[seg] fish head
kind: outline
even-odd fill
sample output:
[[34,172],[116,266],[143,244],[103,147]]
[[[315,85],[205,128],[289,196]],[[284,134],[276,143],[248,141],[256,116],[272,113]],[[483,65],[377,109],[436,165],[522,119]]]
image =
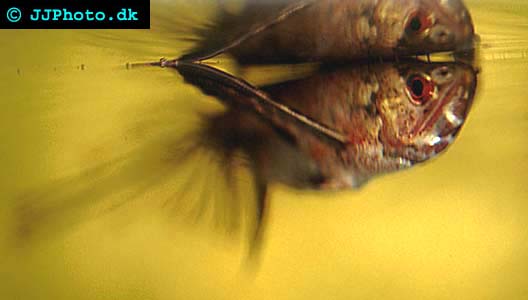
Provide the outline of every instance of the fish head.
[[462,51],[471,50],[473,47],[475,36],[473,23],[469,12],[461,0],[418,0],[411,9],[406,10],[403,21],[404,29],[398,44],[398,51],[402,54],[426,54],[438,52],[453,51]]
[[[325,86],[324,93],[310,92],[294,98],[309,99],[311,94],[316,99],[322,99],[309,109],[313,118],[345,134],[349,141],[343,148],[327,142],[300,129],[293,134],[297,143],[288,146],[293,149],[287,157],[281,147],[273,146],[272,156],[276,156],[272,170],[276,171],[275,178],[281,178],[281,182],[291,186],[321,190],[337,190],[361,187],[374,177],[411,167],[416,164],[426,161],[444,152],[455,140],[469,113],[476,90],[477,80],[476,71],[470,66],[459,62],[439,63],[428,63],[416,61],[409,61],[396,64],[381,64],[364,68],[355,67],[323,75],[324,80],[319,81],[319,86]],[[303,87],[311,91],[318,84],[311,81]],[[351,91],[364,91],[355,96],[349,96]],[[332,102],[332,99],[348,99],[343,101]],[[347,84],[354,88],[346,89]]]
[[404,164],[410,165],[428,160],[440,153],[453,143],[469,112],[474,97],[477,80],[476,73],[473,68],[462,64],[446,63],[437,63],[433,64],[422,63],[416,64],[399,65],[398,70],[399,77],[397,87],[393,88],[389,97],[378,97],[376,104],[383,124],[378,137],[383,146],[385,155],[401,160]]

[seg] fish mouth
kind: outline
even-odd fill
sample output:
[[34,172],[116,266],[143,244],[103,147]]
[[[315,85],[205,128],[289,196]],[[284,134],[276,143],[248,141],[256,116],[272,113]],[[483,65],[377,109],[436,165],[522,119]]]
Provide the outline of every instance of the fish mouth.
[[[472,27],[468,25],[465,29],[458,30],[464,32],[461,34],[457,34],[457,32],[449,30],[445,25],[437,25],[424,33],[423,41],[425,42],[419,47],[405,38],[403,38],[395,49],[395,53],[407,54],[409,53],[421,55],[434,54],[434,53],[445,52],[451,53],[456,52],[466,52],[473,51],[480,40],[479,35],[473,33]],[[466,33],[468,31],[471,33]]]
[[467,8],[461,0],[444,0],[437,3],[436,17],[440,21],[432,27],[427,40],[440,46],[451,46],[450,50],[459,51],[466,51],[474,48],[475,36],[475,30],[471,16]]
[[469,67],[462,70],[457,70],[454,80],[447,85],[438,96],[438,100],[433,102],[428,108],[429,112],[412,130],[410,135],[417,147],[423,149],[423,155],[419,155],[411,160],[415,163],[424,161],[441,152],[454,142],[455,139],[466,120],[472,105],[476,87],[476,79],[475,72]]
[[478,35],[472,34],[472,35],[463,40],[457,44],[454,50],[454,52],[467,52],[474,51],[475,47],[478,43],[479,39],[480,40]]
[[433,54],[437,53],[444,52],[451,54],[455,57],[457,53],[469,53],[474,52],[476,44],[478,43],[478,36],[474,35],[473,34],[467,37],[462,39],[458,37],[453,33],[448,33],[444,32],[442,28],[435,28],[431,30],[430,35],[426,38],[426,42],[432,45],[435,45],[435,50],[424,51],[424,54]]
[[422,132],[428,128],[431,128],[441,116],[445,107],[457,96],[459,89],[462,89],[461,79],[458,77],[455,81],[451,82],[447,88],[443,92],[439,97],[440,101],[435,101],[430,109],[431,109],[431,113],[418,124],[412,131],[411,136],[418,136]]
[[[429,160],[447,148],[455,139],[466,120],[474,99],[477,83],[477,71],[470,65],[460,62],[422,64],[413,67],[413,64],[401,66],[400,71],[402,83],[406,85],[405,94],[395,106],[390,109],[388,104],[379,106],[381,110],[385,109],[387,115],[384,121],[388,125],[382,126],[377,136],[384,147],[385,156],[401,160],[400,166],[405,167]],[[422,78],[433,85],[432,90],[423,95],[431,95],[424,98],[417,98],[413,90],[414,86],[409,86],[409,78],[414,78],[417,74],[422,74]],[[403,114],[403,118],[398,118],[399,114]]]
[[406,15],[404,24],[410,24],[410,20],[414,19],[416,15],[420,15],[418,24],[422,24],[422,28],[414,28],[407,25],[396,47],[395,52],[405,55],[427,55],[444,52],[450,53],[468,51],[474,49],[475,45],[475,31],[471,16],[469,12],[461,0],[449,0],[435,1],[421,0],[423,7],[412,11]]

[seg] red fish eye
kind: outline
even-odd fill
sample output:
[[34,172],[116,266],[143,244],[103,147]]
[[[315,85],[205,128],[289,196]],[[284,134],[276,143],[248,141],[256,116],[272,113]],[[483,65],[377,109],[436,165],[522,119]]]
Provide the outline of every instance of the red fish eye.
[[429,19],[425,15],[416,13],[410,16],[407,26],[408,30],[413,33],[420,33],[424,31],[428,28],[430,27],[431,23]]
[[407,84],[407,88],[411,96],[415,103],[421,105],[427,103],[432,97],[434,85],[431,81],[423,76],[419,75],[413,75],[408,79]]

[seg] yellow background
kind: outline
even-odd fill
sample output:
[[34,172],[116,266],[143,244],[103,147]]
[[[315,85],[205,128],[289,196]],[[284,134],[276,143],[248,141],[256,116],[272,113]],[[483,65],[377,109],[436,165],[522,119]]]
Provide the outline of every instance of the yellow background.
[[[152,31],[95,31],[0,31],[0,299],[528,299],[528,89],[528,3],[524,1],[472,1],[467,1],[481,40],[479,91],[469,119],[456,143],[443,155],[422,167],[372,180],[363,190],[330,194],[297,192],[275,185],[270,192],[273,202],[263,255],[258,270],[244,267],[244,242],[211,232],[207,226],[188,226],[165,217],[158,198],[170,194],[161,187],[143,194],[134,187],[160,167],[146,162],[131,169],[128,175],[110,183],[89,182],[89,192],[72,199],[72,210],[51,215],[54,225],[44,222],[42,232],[28,244],[13,237],[22,202],[35,198],[33,207],[54,210],[55,201],[75,194],[75,181],[59,181],[65,178],[78,178],[79,173],[145,145],[146,156],[157,151],[158,140],[196,125],[196,112],[222,109],[215,101],[184,85],[175,73],[157,68],[125,70],[124,63],[178,56],[188,45],[177,41],[194,24],[213,14],[206,1],[188,5],[183,1],[170,5],[152,1]],[[115,212],[106,213],[110,205],[140,195]],[[108,198],[101,203],[80,203],[99,193]],[[187,166],[170,165],[182,179]],[[51,190],[43,196],[31,190],[51,186]],[[38,214],[28,214],[25,221],[38,223]],[[202,170],[209,166],[195,162]]]

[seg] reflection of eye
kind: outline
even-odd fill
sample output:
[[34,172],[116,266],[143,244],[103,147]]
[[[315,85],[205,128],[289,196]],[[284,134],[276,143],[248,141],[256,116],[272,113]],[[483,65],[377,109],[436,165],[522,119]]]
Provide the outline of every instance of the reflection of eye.
[[434,88],[434,84],[427,78],[421,75],[411,75],[407,81],[407,88],[414,102],[419,105],[422,105],[426,103],[431,100],[432,94]]
[[430,20],[425,15],[417,13],[415,13],[410,17],[406,27],[408,31],[409,31],[416,34],[424,31],[430,27]]

